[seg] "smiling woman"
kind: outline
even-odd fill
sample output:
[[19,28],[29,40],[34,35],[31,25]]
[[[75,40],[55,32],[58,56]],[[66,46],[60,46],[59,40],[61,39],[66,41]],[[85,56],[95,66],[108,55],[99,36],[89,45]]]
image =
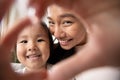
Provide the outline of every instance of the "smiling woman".
[[[0,42],[0,70],[1,68],[0,75],[0,80],[19,80],[17,79],[24,80],[46,80],[46,78],[49,80],[67,80],[71,78],[71,77],[75,77],[75,75],[84,71],[92,68],[108,66],[113,67],[115,67],[115,72],[118,71],[118,73],[113,76],[113,71],[112,74],[107,76],[108,79],[103,79],[106,80],[110,80],[109,77],[114,77],[114,79],[112,80],[120,80],[120,74],[117,68],[118,67],[120,67],[120,36],[120,26],[120,16],[120,0],[37,0],[31,0],[37,2],[38,12],[41,16],[41,12],[44,12],[44,10],[48,3],[44,3],[47,1],[56,2],[56,6],[58,3],[61,10],[61,8],[66,8],[75,11],[81,23],[81,19],[84,20],[85,24],[89,24],[89,26],[73,27],[71,27],[75,25],[75,23],[79,24],[81,24],[76,21],[77,22],[73,22],[76,20],[69,18],[69,17],[62,20],[60,17],[60,19],[52,18],[52,25],[54,25],[52,34],[56,36],[62,48],[69,49],[73,48],[74,45],[77,53],[72,57],[60,63],[59,63],[52,67],[52,71],[50,73],[48,70],[47,76],[45,73],[45,79],[41,79],[40,76],[42,75],[32,73],[32,77],[31,75],[23,75],[25,76],[20,75],[20,76],[12,71],[10,66],[9,63],[9,53],[12,46],[16,41],[16,38],[20,32],[24,27],[24,31],[25,30],[25,26],[29,23],[31,23],[29,19],[22,20],[20,24],[19,22],[18,25],[14,25],[14,26],[6,36]],[[35,63],[30,65],[30,67],[40,63],[36,61],[43,60],[41,63],[46,61],[46,59],[47,58],[43,59],[41,53],[37,53],[43,50],[38,50],[45,47],[38,47],[39,44],[46,46],[43,44],[46,43],[46,39],[40,37],[40,39],[33,39],[32,41],[30,37],[29,37],[22,40],[18,41],[18,44],[25,46],[24,50],[29,50],[28,51],[30,55],[24,55],[24,51],[23,52],[23,56],[21,53],[21,56],[25,57],[28,61],[25,62],[35,61]],[[81,29],[86,30],[87,36],[87,43],[81,49],[81,45],[77,44],[81,42],[78,40],[78,36],[81,38],[82,35],[73,35],[76,34],[74,31],[76,27],[76,31],[80,32],[81,27],[85,27]],[[99,80],[97,79],[103,80],[99,74],[98,75],[94,73],[94,77],[98,78],[96,79],[91,79],[94,80]],[[73,28],[73,31],[69,31],[65,32],[63,28],[67,29],[72,28]],[[33,49],[31,51],[30,47],[32,47],[27,45],[29,44],[33,45]],[[25,31],[26,34],[30,33],[28,32],[30,31]],[[0,10],[4,9],[4,4],[3,6]],[[28,35],[33,37],[34,34]],[[62,11],[59,13],[66,11],[66,9]],[[66,47],[66,45],[70,45],[70,47]],[[35,49],[36,51],[35,55],[30,56],[35,53]],[[110,72],[104,68],[108,73]],[[26,46],[29,48],[30,49],[26,49]],[[34,44],[38,44],[35,46],[34,48]],[[8,0],[4,0],[2,1],[6,1]],[[32,27],[27,26],[30,28]],[[26,28],[29,30],[31,29]],[[68,44],[71,43],[72,45]],[[33,51],[34,49],[34,52],[30,52]],[[104,78],[103,75],[102,78]],[[58,10],[57,8],[56,11]],[[61,33],[62,35],[59,34]]]
[[86,31],[83,24],[82,23],[78,18],[78,16],[70,10],[69,9],[65,9],[56,5],[52,5],[48,7],[47,13],[48,25],[53,36],[54,35],[55,37],[58,41],[60,45],[63,49],[68,50],[76,46],[82,45],[86,43]]
[[[117,62],[118,64],[119,58],[117,58],[117,55],[115,59],[111,56],[111,54],[115,56],[114,53],[116,53],[119,56],[118,52],[119,50],[118,49],[119,48],[119,44],[118,44],[120,39],[116,37],[120,36],[117,34],[119,32],[117,28],[118,28],[119,20],[116,19],[115,13],[117,15],[119,14],[119,12],[117,12],[116,6],[118,7],[118,2],[115,7],[115,5],[114,3],[117,3],[111,0],[111,2],[108,2],[109,0],[105,0],[105,2],[103,1],[103,3],[104,7],[103,6],[101,6],[102,1],[100,1],[101,3],[98,2],[95,3],[100,4],[98,5],[97,9],[94,11],[93,8],[90,8],[94,6],[93,3],[89,4],[89,1],[87,3],[86,0],[84,1],[83,0],[78,0],[78,3],[81,4],[79,2],[84,2],[84,4],[79,6],[83,6],[80,8],[78,6],[74,5],[75,7],[74,7],[71,9],[71,5],[68,5],[68,8],[65,8],[58,3],[58,5],[57,4],[53,4],[49,6],[47,10],[47,19],[48,19],[49,28],[53,36],[53,34],[59,43],[61,48],[65,49],[65,50],[70,50],[70,49],[74,48],[76,54],[76,57],[74,56],[75,58],[71,58],[65,61],[69,61],[67,62],[66,63],[63,61],[63,65],[62,66],[56,69],[55,67],[55,70],[58,70],[58,72],[61,70],[63,71],[61,73],[58,73],[60,75],[60,79],[63,80],[64,78],[61,78],[61,76],[67,75],[67,76],[77,73],[79,71],[81,72],[83,70],[88,70],[88,72],[87,71],[85,73],[83,72],[83,74],[78,74],[76,77],[77,80],[98,80],[98,77],[100,80],[110,80],[109,78],[108,75],[111,75],[111,80],[115,80],[113,78],[117,78],[116,80],[119,80],[119,77],[118,77],[120,74],[119,71],[116,71],[120,69],[116,67],[112,67],[109,65],[109,59],[111,61],[111,65],[113,61],[115,63]],[[100,68],[93,69],[89,71],[88,69],[90,68],[93,68],[97,66],[98,67],[98,64]],[[76,12],[78,11],[79,13],[78,14],[75,14],[75,12],[72,11],[73,8]],[[104,12],[104,7],[106,7],[108,9],[108,11],[105,10]],[[113,45],[115,47],[117,46],[117,48],[115,50],[113,49]],[[111,25],[110,24],[114,24],[117,23],[117,26]],[[100,67],[107,64],[107,66],[106,67]],[[71,66],[74,72],[71,72]],[[101,12],[96,13],[96,10]],[[111,6],[111,3],[113,2],[113,5]],[[93,2],[97,0],[90,0],[93,1]],[[89,4],[89,5],[84,5],[84,4]],[[115,73],[115,75],[113,75],[112,73]],[[112,9],[115,9],[115,10],[112,11]],[[115,42],[113,42],[113,39],[114,39]],[[87,12],[83,14],[83,12]],[[115,35],[111,37],[111,35]],[[86,45],[82,45],[82,43]],[[68,64],[72,64],[68,66]],[[108,62],[106,62],[107,60],[108,59]],[[107,5],[104,5],[104,4],[107,4]],[[110,7],[109,10],[108,7]],[[74,9],[74,8],[77,8],[77,9]],[[113,23],[113,20],[115,23]],[[66,54],[69,54],[69,53],[66,53]],[[61,55],[61,54],[58,54],[58,55]],[[76,64],[76,65],[73,65],[73,64]],[[90,7],[89,5],[91,5]],[[84,8],[82,9],[82,7]],[[115,8],[113,8],[114,6]],[[103,10],[101,10],[102,8]],[[86,38],[86,36],[88,37]],[[112,37],[113,39],[111,39]],[[64,68],[66,66],[66,68]],[[54,75],[56,75],[56,73]],[[105,76],[107,76],[106,78]],[[76,3],[77,1],[75,3],[78,4]],[[88,13],[87,13],[88,10]],[[113,15],[114,15],[114,18]],[[70,73],[70,74],[67,73]],[[109,6],[108,5],[109,4]],[[106,21],[105,20],[106,19]],[[86,69],[85,68],[86,67]],[[95,74],[94,73],[95,72]]]

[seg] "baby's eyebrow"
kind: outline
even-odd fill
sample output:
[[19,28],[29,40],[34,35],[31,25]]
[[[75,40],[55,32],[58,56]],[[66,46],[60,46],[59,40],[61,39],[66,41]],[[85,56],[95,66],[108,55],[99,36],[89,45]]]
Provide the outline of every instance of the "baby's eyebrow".
[[35,36],[40,37],[44,37],[46,35],[44,34],[38,34]]
[[47,19],[53,20],[52,19],[52,18],[48,16]]
[[25,35],[19,35],[18,38],[27,38],[27,36]]

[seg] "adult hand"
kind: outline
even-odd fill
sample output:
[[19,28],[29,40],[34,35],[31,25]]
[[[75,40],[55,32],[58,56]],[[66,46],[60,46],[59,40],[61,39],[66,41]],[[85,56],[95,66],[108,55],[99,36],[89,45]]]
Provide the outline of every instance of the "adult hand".
[[[37,0],[33,0],[40,4],[41,5],[40,8],[38,4],[37,6],[35,2],[33,5],[33,3],[29,5],[35,6],[37,10],[37,13],[36,13],[38,17],[42,17],[44,12],[48,5],[55,3],[59,5],[61,5],[66,8],[71,8],[71,3],[72,5],[73,3],[72,8],[80,18],[86,26],[85,25],[88,35],[88,41],[87,43],[80,52],[77,52],[81,54],[77,54],[69,59],[58,64],[54,66],[53,67],[50,73],[48,73],[47,79],[50,80],[65,80],[70,78],[81,72],[90,68],[106,65],[113,65],[111,64],[117,61],[116,65],[117,63],[118,65],[119,58],[118,60],[119,53],[117,57],[113,55],[114,50],[111,48],[113,47],[107,47],[115,44],[110,44],[109,46],[107,42],[106,46],[104,43],[106,42],[101,42],[102,39],[107,39],[107,40],[111,39],[109,33],[109,37],[107,33],[107,35],[104,34],[106,29],[102,27],[100,29],[98,26],[91,24],[91,18],[88,18],[95,14],[97,12],[92,9],[91,7],[90,11],[89,8],[93,5],[93,1],[96,6],[98,2],[97,1],[99,0],[91,0],[90,2],[86,0],[65,0],[65,2],[62,0],[38,0],[40,2],[37,2]],[[1,80],[18,80],[16,79],[25,80],[36,80],[40,79],[42,80],[45,75],[35,74],[33,72],[32,77],[30,74],[28,75],[21,76],[21,77],[13,72],[11,68],[9,63],[10,61],[9,56],[10,58],[10,55],[8,56],[9,53],[11,48],[15,41],[18,34],[29,22],[28,18],[27,20],[20,21],[19,24],[15,25],[0,42],[0,50],[1,54],[0,59],[0,67],[2,71],[1,70],[0,76]],[[82,9],[78,10],[78,5],[79,7],[81,3],[81,8]],[[113,0],[109,0],[110,1],[111,4]],[[112,49],[112,50],[108,51],[109,48]],[[109,55],[105,53],[109,53],[110,51],[110,55]],[[87,6],[88,3],[89,5],[91,2],[91,5]],[[102,38],[103,34],[106,35],[103,37]],[[102,34],[101,33],[102,31],[104,33]],[[105,0],[105,1],[109,1],[107,0]],[[98,8],[94,9],[97,10],[97,9]],[[92,20],[94,20],[93,17]],[[114,36],[113,33],[112,36]],[[8,77],[5,76],[8,75]],[[84,6],[85,4],[86,6]],[[97,32],[96,30],[97,28]],[[78,61],[79,59],[79,63]],[[106,8],[107,10],[107,7]],[[102,58],[103,57],[105,58]],[[64,77],[65,76],[67,77]]]
[[[62,0],[48,0],[50,1],[46,0],[30,0],[29,3],[29,7],[33,7],[37,10],[36,14],[38,17],[42,17],[46,11],[47,7],[52,4],[56,4],[68,9],[75,11],[78,15],[83,17],[85,18],[89,16],[94,15],[97,13],[98,13],[102,10],[104,9],[105,10],[111,7],[112,6],[117,5],[115,4],[120,4],[118,2],[120,1],[118,0],[114,0],[116,1],[110,0],[104,0],[105,1],[97,0],[89,0],[91,1],[87,0],[74,0],[76,1],[72,0],[64,0],[66,1]],[[108,2],[109,1],[109,4],[112,4],[110,5],[107,4]]]
[[[111,21],[107,19],[109,18],[110,19],[115,19],[116,17],[117,16],[113,17],[112,17],[104,15],[105,12],[106,14],[108,9],[108,11],[117,6],[119,6],[120,2],[119,0],[103,0],[105,1],[99,0],[64,0],[66,1],[62,0],[48,0],[50,1],[44,0],[30,0],[30,5],[35,7],[38,11],[36,13],[38,17],[44,16],[43,15],[43,14],[49,5],[56,4],[61,6],[65,8],[67,8],[73,10],[73,12],[75,12],[78,16],[80,20],[84,25],[85,29],[86,28],[88,39],[87,45],[89,45],[96,48],[96,47],[98,48],[98,52],[101,53],[105,52],[106,54],[106,50],[111,49],[109,48],[112,48],[105,45],[113,46],[111,45],[117,46],[116,44],[114,45],[114,43],[109,44],[110,42],[108,44],[107,39],[109,42],[110,36],[113,35],[113,36],[116,34],[112,33],[111,34],[111,30],[113,26],[110,27],[110,29],[107,27],[105,28],[104,26],[109,26],[103,22],[103,17],[105,17],[106,21],[109,25],[114,25],[114,23],[109,23],[109,22]],[[106,39],[104,43],[104,41],[99,41],[103,39]],[[87,47],[90,47],[88,46],[84,47],[87,49]],[[111,51],[114,52],[114,51],[115,50]],[[105,43],[106,41],[107,43]],[[116,30],[117,32],[117,29]],[[108,32],[105,32],[106,31]],[[90,51],[91,53],[91,50]],[[103,51],[100,51],[101,50]]]
[[0,54],[1,52],[0,59],[0,70],[1,68],[0,76],[0,80],[41,80],[39,79],[43,80],[44,80],[44,79],[46,76],[47,75],[45,70],[42,71],[37,73],[32,73],[24,75],[23,76],[19,75],[13,71],[10,65],[11,60],[10,56],[11,56],[10,52],[12,47],[13,47],[13,44],[14,46],[17,38],[18,33],[19,34],[21,30],[29,24],[31,24],[31,22],[29,18],[25,18],[25,19],[18,21],[20,22],[15,22],[17,23],[13,25],[15,26],[12,26],[12,29],[11,27],[3,38],[1,38],[0,45]]
[[[107,65],[114,66],[120,66],[119,60],[120,61],[119,56],[120,58],[119,49],[119,38],[117,38],[119,35],[118,26],[114,27],[111,25],[116,25],[114,21],[118,22],[119,24],[119,21],[117,20],[115,15],[112,17],[110,16],[112,15],[107,13],[118,14],[111,10],[117,6],[119,6],[120,2],[119,0],[97,0],[48,0],[50,1],[44,0],[31,0],[30,5],[35,6],[35,7],[37,10],[37,11],[36,15],[39,17],[43,16],[43,14],[49,5],[54,4],[56,4],[68,9],[73,10],[78,16],[80,20],[85,26],[87,34],[88,39],[86,44],[81,51],[78,51],[78,54],[77,54],[69,59],[58,64],[54,66],[53,65],[52,71],[49,75],[50,79],[53,80],[65,80],[74,76],[79,73],[83,71],[91,68],[103,66]],[[117,16],[118,18],[119,16],[119,15]],[[66,76],[66,77],[63,76],[67,75]],[[114,49],[113,47],[114,45]],[[79,63],[78,61],[79,59]],[[107,22],[104,22],[105,21]]]
[[13,0],[0,0],[0,22],[2,18],[5,14],[6,12],[6,10],[7,12],[13,2],[15,1]]
[[[39,79],[43,80],[46,76],[47,75],[45,70],[42,71],[37,73],[33,73],[27,74],[22,76],[15,73],[12,69],[10,64],[11,62],[11,57],[9,56],[11,56],[10,52],[11,54],[11,49],[15,43],[17,38],[17,36],[23,28],[27,26],[29,24],[31,24],[31,22],[29,18],[25,18],[23,19],[18,22],[16,22],[12,27],[11,25],[12,29],[11,27],[6,33],[5,36],[1,38],[0,43],[0,70],[1,68],[0,76],[0,80],[41,80]],[[14,0],[0,0],[0,22],[1,20],[4,16],[6,12],[7,10],[8,12],[9,7],[10,7]]]

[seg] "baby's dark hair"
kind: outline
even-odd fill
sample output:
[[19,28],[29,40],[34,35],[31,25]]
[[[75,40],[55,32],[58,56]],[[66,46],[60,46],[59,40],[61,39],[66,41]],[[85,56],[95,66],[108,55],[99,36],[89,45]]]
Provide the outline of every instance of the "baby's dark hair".
[[47,33],[49,38],[50,48],[50,55],[48,60],[47,63],[50,63],[50,59],[54,51],[53,50],[53,45],[54,47],[52,35],[49,30],[49,29],[46,24],[45,22],[40,22],[40,25],[43,26],[43,27]]

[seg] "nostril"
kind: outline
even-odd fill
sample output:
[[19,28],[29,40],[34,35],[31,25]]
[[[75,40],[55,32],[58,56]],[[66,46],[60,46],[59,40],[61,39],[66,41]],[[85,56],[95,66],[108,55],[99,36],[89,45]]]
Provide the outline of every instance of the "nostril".
[[27,47],[28,52],[29,51],[32,51],[37,50],[38,47],[37,46],[34,42],[31,42]]
[[35,50],[36,50],[36,48],[32,49]]
[[35,48],[29,48],[28,51],[34,51],[38,49]]
[[31,49],[28,49],[28,51],[31,51]]

